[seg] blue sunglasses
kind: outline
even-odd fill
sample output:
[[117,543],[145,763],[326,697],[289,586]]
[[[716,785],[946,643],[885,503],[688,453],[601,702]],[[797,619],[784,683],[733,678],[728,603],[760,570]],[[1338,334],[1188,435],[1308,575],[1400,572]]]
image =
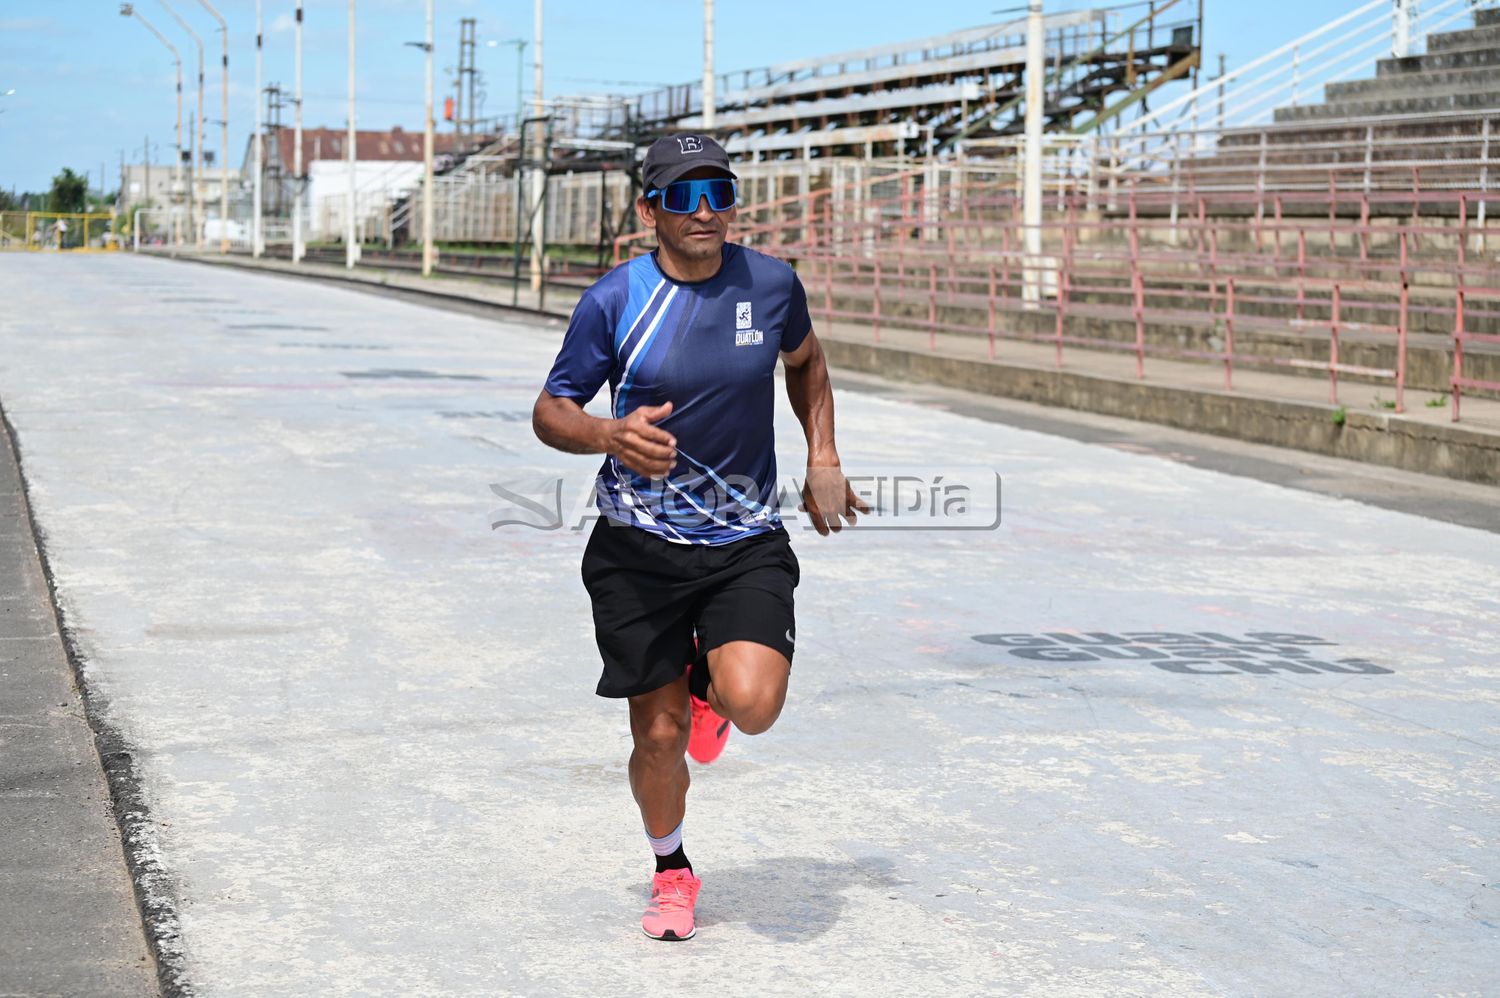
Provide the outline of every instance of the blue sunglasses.
[[711,210],[718,212],[727,211],[736,204],[737,192],[735,181],[725,178],[711,178],[694,180],[681,180],[668,184],[665,188],[648,190],[645,195],[647,199],[660,196],[661,207],[669,213],[690,214],[697,210],[701,198],[706,197]]

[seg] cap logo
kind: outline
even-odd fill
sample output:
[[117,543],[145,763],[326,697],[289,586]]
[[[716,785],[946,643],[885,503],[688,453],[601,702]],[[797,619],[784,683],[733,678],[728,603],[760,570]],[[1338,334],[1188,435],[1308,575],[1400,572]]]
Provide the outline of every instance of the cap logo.
[[702,143],[699,137],[690,135],[677,138],[681,153],[688,154],[701,152],[703,148]]

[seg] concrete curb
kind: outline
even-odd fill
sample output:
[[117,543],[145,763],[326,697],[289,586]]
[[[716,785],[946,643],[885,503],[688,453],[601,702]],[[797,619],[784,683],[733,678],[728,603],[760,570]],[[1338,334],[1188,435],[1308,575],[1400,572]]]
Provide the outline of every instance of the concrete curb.
[[1394,414],[1345,411],[1340,422],[1338,407],[1262,398],[991,362],[824,338],[821,343],[831,365],[899,380],[936,385],[1130,419],[1485,484],[1500,484],[1500,437],[1457,427],[1420,423]]
[[20,441],[5,411],[0,406],[0,447],[9,447],[19,468],[26,519],[36,548],[65,653],[84,706],[85,718],[94,735],[95,746],[108,784],[111,801],[148,946],[156,966],[158,985],[164,998],[189,998],[195,993],[187,983],[184,969],[177,895],[169,876],[160,863],[154,821],[146,798],[131,746],[110,719],[109,705],[88,683],[85,660],[58,595],[56,580],[48,557],[45,533],[35,519]]
[[381,289],[417,296],[469,303],[495,309],[538,317],[568,319],[575,302],[569,300],[566,311],[560,311],[510,304],[479,295],[462,294],[452,290],[423,286],[429,279],[407,271],[332,270],[327,264],[317,263],[295,264],[285,261],[264,259],[256,261],[241,258],[204,255],[180,255],[154,254],[163,258],[221,267],[229,267],[255,272],[269,273],[300,279],[347,285],[367,289]]

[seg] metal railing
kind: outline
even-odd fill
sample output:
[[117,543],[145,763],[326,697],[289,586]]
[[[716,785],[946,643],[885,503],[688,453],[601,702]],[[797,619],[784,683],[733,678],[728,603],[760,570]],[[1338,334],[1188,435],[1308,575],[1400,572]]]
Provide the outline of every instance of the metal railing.
[[[1133,171],[1157,168],[1184,154],[1179,133],[1184,128],[1196,137],[1211,131],[1222,134],[1267,123],[1279,108],[1296,106],[1320,94],[1326,85],[1373,73],[1378,60],[1393,53],[1392,0],[1370,0],[1318,28],[1204,84],[1119,127],[1112,135],[1116,170]],[[1476,9],[1493,6],[1491,0],[1425,0],[1420,4],[1407,4],[1405,34],[1413,38],[1459,24]],[[1302,122],[1304,129],[1318,123]],[[1195,146],[1189,155],[1203,151]]]
[[[1482,251],[1493,235],[1474,210],[1482,191],[1429,191],[1398,195],[1410,201],[1413,214],[1381,224],[1342,217],[1161,217],[1131,211],[1124,219],[1103,219],[1089,212],[1086,191],[1068,191],[1063,209],[1043,223],[1043,256],[1027,258],[1018,197],[996,184],[961,190],[965,209],[934,220],[923,210],[931,201],[909,184],[921,174],[912,170],[891,180],[904,190],[892,199],[868,199],[859,212],[838,211],[833,191],[816,192],[795,216],[761,205],[760,218],[737,226],[732,238],[789,259],[803,276],[813,310],[826,320],[865,324],[875,341],[892,328],[927,334],[927,349],[938,349],[938,336],[986,337],[992,359],[998,340],[1050,345],[1058,368],[1071,348],[1129,354],[1141,379],[1151,358],[1220,366],[1225,390],[1234,391],[1236,369],[1253,368],[1327,378],[1330,404],[1339,405],[1341,381],[1389,386],[1393,411],[1406,412],[1408,388],[1448,395],[1456,422],[1464,393],[1500,394],[1500,298],[1500,264]],[[643,248],[637,237],[623,237],[615,243],[619,258]],[[1410,363],[1414,347],[1422,364],[1413,382]]]
[[106,213],[52,212],[46,211],[0,212],[0,251],[66,251],[81,252],[120,249],[119,242],[113,230],[113,214]]

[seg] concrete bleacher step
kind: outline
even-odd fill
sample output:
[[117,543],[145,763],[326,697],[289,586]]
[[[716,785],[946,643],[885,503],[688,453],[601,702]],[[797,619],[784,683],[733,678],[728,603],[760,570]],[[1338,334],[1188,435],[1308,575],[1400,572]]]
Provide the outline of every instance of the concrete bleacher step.
[[1326,84],[1325,100],[1330,103],[1406,97],[1439,96],[1461,93],[1482,92],[1500,89],[1500,62],[1493,66],[1433,71]]
[[1448,32],[1433,33],[1427,36],[1427,49],[1429,53],[1442,52],[1468,51],[1500,47],[1500,24],[1487,24],[1486,26]]
[[1342,101],[1337,103],[1278,108],[1274,115],[1276,123],[1327,121],[1348,118],[1432,114],[1447,112],[1485,110],[1500,108],[1500,88],[1481,92],[1358,101]]
[[1500,65],[1500,48],[1481,49],[1434,53],[1403,57],[1391,57],[1378,60],[1376,66],[1376,78],[1398,78],[1404,75],[1478,68]]

